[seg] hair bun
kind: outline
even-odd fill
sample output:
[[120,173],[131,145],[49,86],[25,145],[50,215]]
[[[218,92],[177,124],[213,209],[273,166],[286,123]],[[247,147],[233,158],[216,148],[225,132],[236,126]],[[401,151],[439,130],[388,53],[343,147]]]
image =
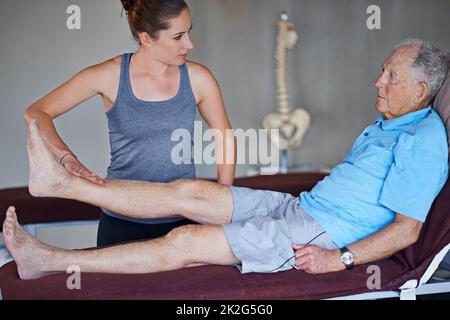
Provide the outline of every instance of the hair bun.
[[121,0],[121,2],[125,11],[129,11],[132,6],[134,2],[134,0]]

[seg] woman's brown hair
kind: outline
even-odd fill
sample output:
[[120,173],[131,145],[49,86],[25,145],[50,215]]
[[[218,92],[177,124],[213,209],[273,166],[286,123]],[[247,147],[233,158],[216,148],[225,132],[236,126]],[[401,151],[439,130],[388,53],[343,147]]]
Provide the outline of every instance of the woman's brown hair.
[[183,10],[189,8],[184,0],[121,0],[124,10],[127,12],[128,20],[133,38],[140,43],[139,37],[139,33],[145,32],[149,34],[151,38],[158,39],[161,30],[166,30],[170,28],[169,20],[180,15]]

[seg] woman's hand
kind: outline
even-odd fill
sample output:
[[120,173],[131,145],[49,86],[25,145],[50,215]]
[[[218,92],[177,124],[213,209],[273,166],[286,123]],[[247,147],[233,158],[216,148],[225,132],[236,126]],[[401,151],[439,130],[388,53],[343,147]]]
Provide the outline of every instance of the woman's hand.
[[67,155],[62,159],[61,163],[66,170],[71,174],[78,177],[83,178],[87,180],[92,183],[97,184],[101,186],[106,186],[106,181],[95,174],[85,167],[75,156],[71,155]]

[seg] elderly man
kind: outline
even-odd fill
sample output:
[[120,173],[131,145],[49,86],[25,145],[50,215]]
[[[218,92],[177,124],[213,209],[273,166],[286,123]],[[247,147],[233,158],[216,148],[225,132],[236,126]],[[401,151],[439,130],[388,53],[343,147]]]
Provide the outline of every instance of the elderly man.
[[429,104],[443,83],[448,68],[442,54],[430,44],[417,40],[408,40],[400,44],[384,63],[382,73],[375,83],[378,92],[376,106],[381,116],[361,134],[344,160],[310,192],[304,192],[297,198],[281,193],[224,186],[206,181],[182,181],[166,184],[126,181],[108,181],[106,188],[69,175],[53,158],[40,135],[36,122],[31,123],[29,136],[30,192],[37,197],[58,197],[79,200],[135,218],[156,218],[170,216],[177,213],[202,224],[180,227],[163,238],[90,251],[71,251],[50,247],[34,239],[19,226],[14,207],[9,208],[3,228],[6,245],[16,261],[21,279],[35,279],[52,272],[63,272],[70,265],[78,265],[83,272],[126,273],[150,273],[208,264],[235,265],[243,272],[275,272],[295,268],[316,274],[351,269],[353,265],[371,262],[390,256],[416,242],[431,205],[446,181],[448,174],[448,148],[444,124]]

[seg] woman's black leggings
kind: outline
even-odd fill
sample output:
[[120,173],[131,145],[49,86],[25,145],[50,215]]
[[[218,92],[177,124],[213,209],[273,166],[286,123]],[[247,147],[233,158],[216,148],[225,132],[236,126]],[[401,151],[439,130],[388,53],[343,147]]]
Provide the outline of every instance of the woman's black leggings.
[[106,246],[137,240],[145,240],[158,238],[167,234],[172,230],[183,225],[196,224],[195,222],[185,219],[173,223],[157,224],[144,224],[127,221],[109,216],[102,211],[100,217],[97,239],[97,246]]

